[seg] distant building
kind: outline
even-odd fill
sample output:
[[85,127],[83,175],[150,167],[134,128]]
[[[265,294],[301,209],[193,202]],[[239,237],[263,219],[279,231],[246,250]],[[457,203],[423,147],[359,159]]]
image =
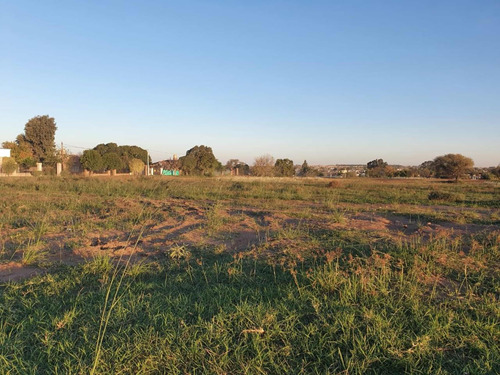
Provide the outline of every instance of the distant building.
[[179,176],[180,172],[181,164],[176,155],[174,155],[172,159],[160,161],[150,164],[154,175]]

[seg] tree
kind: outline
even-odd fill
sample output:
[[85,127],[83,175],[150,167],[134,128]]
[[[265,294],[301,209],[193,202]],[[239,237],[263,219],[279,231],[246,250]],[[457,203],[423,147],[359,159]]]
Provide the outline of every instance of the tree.
[[305,177],[309,175],[311,171],[311,169],[308,165],[308,164],[306,160],[304,160],[304,161],[299,172],[299,175]]
[[15,160],[19,166],[26,169],[35,166],[36,164],[30,144],[26,140],[24,134],[19,134],[14,142],[7,141],[2,143],[2,147],[6,148],[11,150],[11,155]]
[[271,155],[267,154],[255,158],[254,164],[252,168],[252,174],[256,176],[273,176],[274,174],[274,159]]
[[95,150],[85,150],[83,153],[82,157],[80,159],[81,164],[84,169],[94,172],[101,171],[103,168],[103,161],[101,156],[100,153]]
[[385,168],[388,164],[381,159],[376,159],[367,163],[367,169],[371,169],[380,168]]
[[195,146],[187,151],[185,156],[180,158],[182,169],[186,174],[205,175],[211,175],[212,173],[220,164],[215,157],[211,148],[203,145],[199,146]]
[[[115,143],[109,143],[105,144],[99,144],[92,149],[98,152],[103,159],[103,168],[110,170],[116,169],[119,170],[127,170],[129,163],[132,159],[140,159],[145,165],[148,161],[148,152],[140,147],[133,145],[132,146],[128,145],[119,146]],[[151,164],[151,159],[149,156],[149,161]]]
[[8,175],[10,175],[16,171],[17,171],[18,166],[14,158],[12,157],[5,157],[3,159],[1,167],[2,167],[2,171]]
[[55,162],[55,133],[57,129],[54,118],[45,115],[43,116],[35,116],[26,123],[24,136],[26,141],[31,147],[35,161],[45,162],[51,163]]
[[382,160],[384,159],[376,159],[367,163],[367,172],[368,176],[373,177],[387,177],[391,176],[394,172],[393,168],[389,167],[387,163]]
[[433,161],[424,161],[418,168],[418,173],[420,177],[429,177],[433,176],[434,172],[434,168]]
[[109,153],[105,153],[102,157],[102,161],[104,169],[109,170],[118,170],[122,168],[123,164],[122,160],[116,152],[107,152]]
[[[126,145],[124,146],[118,146],[118,150],[121,157],[123,161],[127,164],[130,160],[135,158],[141,160],[144,164],[148,164],[148,151],[137,146],[130,146]],[[106,152],[114,152],[113,148],[117,144],[112,143],[107,144],[108,148]],[[149,162],[151,163],[151,158],[149,158]]]
[[289,159],[277,159],[274,167],[276,176],[289,177],[293,176],[295,175],[295,171],[293,161]]
[[491,172],[495,177],[500,178],[500,164],[499,166],[491,168]]
[[145,164],[142,160],[135,158],[134,158],[129,161],[129,168],[131,173],[135,175],[139,175],[143,173],[144,171]]
[[474,164],[473,160],[460,154],[448,154],[436,157],[433,162],[433,167],[435,171],[437,177],[446,178],[452,178],[456,180],[456,181],[472,168]]
[[115,153],[120,154],[120,147],[115,143],[108,143],[106,144],[100,144],[94,147],[93,149],[97,151],[101,154],[101,156],[105,155],[107,153]]

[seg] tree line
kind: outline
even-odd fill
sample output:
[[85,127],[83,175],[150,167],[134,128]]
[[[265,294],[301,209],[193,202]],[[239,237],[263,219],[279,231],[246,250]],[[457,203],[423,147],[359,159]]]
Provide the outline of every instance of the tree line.
[[[304,177],[325,176],[324,171],[309,166],[306,160],[300,165],[295,165],[293,161],[287,158],[277,159],[268,154],[256,157],[252,166],[237,159],[231,159],[224,165],[218,161],[213,152],[212,148],[204,145],[197,145],[186,151],[185,155],[180,158],[178,165],[183,174],[188,175],[210,176],[216,173],[230,173],[234,175],[249,175],[265,177],[285,177],[300,176]],[[64,161],[64,150],[56,151],[55,140],[55,133],[57,128],[54,118],[47,115],[33,117],[25,124],[24,133],[18,135],[14,141],[7,141],[2,143],[2,147],[11,150],[11,158],[3,158],[2,170],[9,174],[18,168],[27,169],[34,167],[39,162],[44,163],[46,169],[53,168],[56,163]],[[426,177],[447,178],[456,180],[474,172],[474,163],[471,158],[458,154],[446,154],[424,162],[420,166],[412,167],[396,168],[390,165],[382,159],[375,159],[367,163],[365,169],[361,174],[371,177]],[[144,172],[146,164],[151,163],[151,159],[146,150],[138,146],[128,145],[119,146],[115,143],[98,144],[93,149],[85,150],[79,158],[80,165],[86,170],[93,172],[113,171],[140,174]],[[500,178],[500,166],[480,170],[481,178]],[[348,175],[349,171],[345,172],[339,175]]]
[[435,158],[435,159],[423,162],[419,166],[407,167],[397,169],[389,165],[381,159],[375,159],[367,163],[367,168],[366,175],[370,177],[412,177],[435,178],[444,178],[457,180],[464,177],[475,175],[483,179],[500,178],[500,166],[487,168],[474,168],[474,163],[471,158],[458,154],[446,154]]
[[141,174],[144,170],[145,165],[151,160],[146,149],[136,146],[128,146],[130,145],[119,146],[115,143],[108,143],[106,144],[100,144],[89,150],[84,151],[80,159],[81,166],[86,170],[93,172],[115,171],[121,173],[126,173]]

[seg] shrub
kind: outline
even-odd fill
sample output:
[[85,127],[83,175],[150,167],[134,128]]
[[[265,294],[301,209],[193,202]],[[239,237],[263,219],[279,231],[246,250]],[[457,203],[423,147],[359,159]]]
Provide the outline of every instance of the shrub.
[[8,175],[10,175],[16,171],[18,167],[17,163],[16,163],[14,158],[10,157],[5,157],[3,160],[2,167],[2,171]]
[[428,194],[428,199],[431,200],[435,200],[451,202],[460,202],[464,200],[464,197],[461,195],[447,192],[433,191]]
[[240,182],[236,182],[232,184],[229,189],[232,191],[244,191],[245,189],[244,185]]
[[139,175],[143,173],[145,165],[143,161],[139,159],[135,158],[131,160],[130,159],[129,166],[130,172],[135,175]]
[[331,181],[327,184],[328,189],[329,188],[337,188],[341,186],[341,183],[338,181],[333,180]]

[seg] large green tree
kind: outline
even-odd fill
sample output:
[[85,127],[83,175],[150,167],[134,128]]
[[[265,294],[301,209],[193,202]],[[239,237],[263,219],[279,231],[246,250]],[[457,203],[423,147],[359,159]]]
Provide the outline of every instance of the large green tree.
[[[103,160],[103,168],[109,170],[129,171],[130,170],[129,166],[132,159],[139,159],[146,165],[148,161],[148,151],[136,145],[127,145],[119,146],[115,143],[99,144],[92,149],[99,153]],[[149,156],[149,161],[151,164],[151,159]]]
[[123,168],[123,162],[119,155],[115,152],[107,152],[109,153],[105,153],[102,157],[102,160],[104,169],[109,170],[119,170]]
[[421,163],[418,168],[418,173],[420,177],[427,177],[425,178],[432,177],[434,174],[434,168],[433,161],[426,161],[422,163]]
[[185,156],[180,158],[181,166],[183,172],[189,175],[211,175],[213,172],[220,164],[215,157],[211,148],[203,145],[199,146],[196,146],[187,151]]
[[385,168],[388,164],[382,159],[375,159],[367,163],[367,169]]
[[26,123],[24,136],[26,141],[31,147],[35,161],[38,161],[46,163],[55,163],[56,159],[55,150],[56,152],[55,143],[55,134],[57,127],[54,118],[45,115],[43,116],[37,116],[32,118]]
[[90,171],[95,172],[96,172],[100,171],[104,169],[103,162],[102,158],[99,152],[95,150],[85,150],[83,153],[82,157],[80,158],[80,162],[83,168]]
[[295,175],[295,170],[293,161],[289,159],[277,159],[274,167],[276,176],[285,177],[290,177]]
[[460,154],[448,154],[436,157],[433,162],[433,168],[437,177],[446,178],[451,178],[457,180],[463,176],[469,171],[473,168],[474,164],[473,160]]
[[393,172],[394,172],[392,167],[388,166],[388,163],[386,162],[382,159],[375,159],[367,163],[367,173],[369,177],[388,177],[392,176]]

